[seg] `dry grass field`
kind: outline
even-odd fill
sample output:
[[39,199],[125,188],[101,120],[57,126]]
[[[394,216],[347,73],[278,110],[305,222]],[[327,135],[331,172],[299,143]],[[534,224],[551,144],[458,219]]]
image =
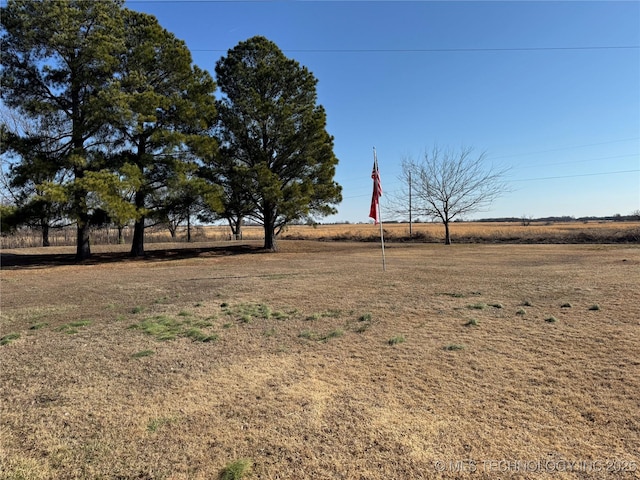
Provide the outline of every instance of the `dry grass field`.
[[[518,222],[455,222],[450,225],[453,243],[640,243],[640,221],[610,222],[601,221],[575,222],[533,222],[527,227]],[[365,224],[344,224],[294,225],[288,227],[281,235],[282,239],[363,241],[378,241],[380,236],[379,225]],[[411,227],[411,240],[429,243],[444,243],[444,226],[440,223],[414,223]],[[0,237],[0,246],[4,249],[42,246],[41,234],[36,231],[22,231],[16,234]],[[225,225],[213,226],[197,226],[192,228],[192,239],[193,243],[230,240],[230,228]],[[185,227],[180,230],[174,240],[165,227],[155,227],[147,230],[145,237],[146,243],[186,242],[187,235]],[[408,223],[384,223],[384,237],[391,241],[410,241],[410,228]],[[75,244],[75,231],[72,227],[61,230],[52,229],[50,236],[51,246],[70,246]],[[117,229],[106,229],[97,229],[92,232],[92,245],[117,244]],[[243,230],[243,240],[262,240],[264,233],[262,226],[245,226]],[[132,232],[130,228],[124,231],[125,243],[131,243]]]
[[128,259],[126,247],[94,247],[94,258],[79,265],[72,263],[73,248],[2,250],[0,339],[0,479],[205,479],[228,478],[281,479],[640,479],[640,245],[456,245],[388,243],[384,273],[378,243],[282,239],[279,253],[261,252],[260,241],[199,243],[189,248],[150,243],[147,259]]

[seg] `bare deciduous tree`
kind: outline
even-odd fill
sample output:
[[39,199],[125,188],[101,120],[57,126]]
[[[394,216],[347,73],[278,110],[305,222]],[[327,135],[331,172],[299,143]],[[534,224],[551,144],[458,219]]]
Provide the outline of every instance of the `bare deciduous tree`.
[[413,209],[416,213],[441,220],[445,228],[445,244],[451,244],[450,221],[484,209],[509,189],[503,179],[508,169],[495,167],[486,163],[486,153],[475,154],[472,148],[462,147],[458,150],[449,149],[443,150],[436,147],[430,152],[425,153],[423,160],[418,162],[406,160],[402,163],[402,176],[406,178],[411,176],[413,184]]

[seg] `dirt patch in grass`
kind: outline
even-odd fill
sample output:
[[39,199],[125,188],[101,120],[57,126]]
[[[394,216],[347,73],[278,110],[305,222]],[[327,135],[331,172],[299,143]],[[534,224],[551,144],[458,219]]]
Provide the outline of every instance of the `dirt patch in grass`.
[[[1,271],[2,301],[0,336],[12,335],[12,340],[0,346],[0,479],[36,479],[213,479],[238,462],[250,462],[251,478],[377,479],[452,478],[638,478],[640,434],[640,292],[638,288],[638,246],[538,245],[440,245],[390,244],[387,249],[387,271],[382,273],[379,247],[374,244],[281,240],[281,253],[267,253],[251,242],[230,251],[223,244],[203,246],[193,251],[151,253],[148,259],[128,260],[124,252],[100,252],[89,262],[78,265],[45,256]],[[177,334],[160,339],[156,326],[175,327]],[[68,325],[78,325],[72,335],[65,331]],[[535,474],[521,470],[539,465]]]

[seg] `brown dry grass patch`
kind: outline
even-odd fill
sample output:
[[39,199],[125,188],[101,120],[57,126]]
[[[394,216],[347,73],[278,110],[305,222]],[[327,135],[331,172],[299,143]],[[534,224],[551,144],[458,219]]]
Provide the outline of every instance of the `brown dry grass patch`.
[[[259,242],[229,249],[220,244],[201,244],[197,249],[180,252],[157,246],[148,259],[130,260],[122,253],[98,249],[94,260],[78,266],[69,261],[72,249],[26,258],[1,272],[2,312],[0,335],[20,334],[0,349],[0,479],[212,479],[234,460],[251,459],[251,478],[275,479],[552,478],[638,478],[640,463],[640,303],[638,246],[584,245],[456,245],[392,244],[387,247],[387,271],[382,273],[379,247],[375,244],[282,240],[280,254],[260,252]],[[140,326],[161,319],[183,333],[195,329],[218,340],[204,342],[185,334],[163,342]],[[484,462],[499,461],[544,462],[536,474]],[[43,251],[15,250],[2,254],[41,255]],[[587,462],[568,469],[564,462]]]

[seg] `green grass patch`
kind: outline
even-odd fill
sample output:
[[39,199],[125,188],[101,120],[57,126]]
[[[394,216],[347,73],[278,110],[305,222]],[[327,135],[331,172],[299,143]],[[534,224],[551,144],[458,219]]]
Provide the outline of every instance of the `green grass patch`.
[[311,330],[304,330],[297,336],[300,338],[306,339],[308,340],[322,342],[326,342],[331,339],[340,337],[344,335],[344,331],[338,328],[327,333],[323,334],[318,333]]
[[387,341],[388,345],[394,346],[395,345],[403,343],[406,341],[405,337],[402,335],[398,335],[393,337]]
[[550,316],[545,319],[545,322],[549,323],[553,323],[557,322],[557,320],[554,316]]
[[298,337],[301,338],[309,340],[315,340],[317,336],[318,335],[314,332],[310,330],[303,330],[303,331],[299,333]]
[[343,330],[338,328],[329,332],[325,335],[321,337],[321,341],[327,341],[333,338],[337,338],[342,336],[344,335],[344,331]]
[[265,279],[270,280],[276,280],[283,279],[287,278],[291,276],[291,274],[284,273],[280,273],[278,274],[271,274],[264,276]]
[[152,433],[156,432],[161,428],[176,421],[174,418],[164,417],[152,419],[147,423],[147,430]]
[[19,333],[10,333],[6,335],[5,335],[0,338],[0,345],[7,345],[11,343],[13,341],[21,337]]
[[252,460],[246,458],[242,458],[229,463],[224,467],[220,473],[219,478],[221,480],[241,480],[245,478],[251,474],[253,466]]
[[483,294],[480,292],[472,291],[468,293],[469,294],[458,292],[445,292],[440,294],[440,295],[447,296],[454,298],[465,298],[473,296],[479,296]]
[[364,313],[357,318],[357,322],[354,327],[353,322],[349,322],[348,325],[354,332],[359,333],[363,333],[369,329],[372,325],[372,313]]
[[143,350],[138,352],[137,352],[132,355],[132,358],[141,358],[151,356],[155,354],[155,351],[153,350]]
[[470,309],[481,310],[487,308],[487,304],[483,303],[477,303],[475,304],[471,304],[466,307]]
[[463,325],[469,327],[474,326],[478,326],[479,324],[479,323],[477,319],[470,319]]
[[158,340],[165,341],[174,339],[183,331],[182,322],[170,317],[164,315],[160,315],[145,319],[141,323],[132,325],[130,328],[140,330],[146,334],[154,337]]
[[79,320],[81,321],[76,321],[65,324],[57,328],[57,331],[62,332],[68,334],[74,334],[78,333],[79,329],[87,326],[91,324],[91,320]]
[[307,320],[318,320],[322,318],[338,318],[342,316],[342,310],[331,309],[321,312],[314,313],[304,318]]
[[215,334],[208,335],[204,333],[198,328],[193,327],[188,329],[184,333],[184,337],[190,338],[194,341],[203,342],[212,342],[217,340],[218,336]]
[[138,314],[144,311],[144,308],[140,306],[136,306],[131,309],[131,313],[134,314]]
[[254,320],[270,320],[268,319],[284,320],[290,318],[291,314],[295,313],[295,309],[290,312],[280,311],[274,311],[267,305],[260,303],[245,303],[234,306],[232,306],[227,303],[222,303],[221,306],[224,314],[235,319],[241,323],[250,323]]
[[35,324],[34,324],[28,328],[31,330],[38,330],[47,326],[49,324],[45,322],[40,322]]
[[91,324],[91,321],[89,320],[79,320],[81,321],[70,322],[68,325],[75,328],[83,327],[87,326]]
[[449,351],[457,351],[462,350],[466,347],[464,345],[460,344],[450,344],[446,346],[445,345],[444,350]]
[[285,320],[289,318],[290,318],[290,314],[286,312],[276,311],[272,313],[272,318],[276,319],[277,320]]
[[198,328],[206,328],[211,327],[214,325],[211,317],[208,317],[204,319],[195,319],[190,322],[191,325]]
[[516,311],[516,315],[522,315],[520,316],[526,315],[527,312],[526,311],[524,308],[520,308]]
[[131,325],[129,328],[139,330],[146,334],[154,337],[160,341],[166,341],[175,339],[179,337],[189,338],[194,341],[205,342],[211,342],[217,340],[218,335],[205,333],[200,329],[212,324],[205,320],[193,320],[189,318],[184,318],[178,319],[164,315],[159,315],[153,317],[147,318],[140,323]]
[[503,307],[504,306],[500,303],[494,303],[489,305],[497,309],[502,309]]

